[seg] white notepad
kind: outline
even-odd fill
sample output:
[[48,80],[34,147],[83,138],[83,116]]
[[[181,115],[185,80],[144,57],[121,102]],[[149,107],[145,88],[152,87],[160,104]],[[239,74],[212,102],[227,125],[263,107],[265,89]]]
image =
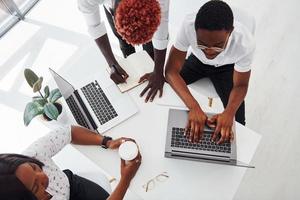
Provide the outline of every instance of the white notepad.
[[152,72],[154,67],[154,63],[152,59],[148,54],[146,51],[139,51],[139,52],[132,54],[126,58],[123,58],[115,55],[115,57],[119,64],[126,72],[129,76],[126,80],[126,83],[119,84],[117,85],[120,90],[122,93],[127,91],[143,83],[139,83],[140,78],[144,75],[144,74]]

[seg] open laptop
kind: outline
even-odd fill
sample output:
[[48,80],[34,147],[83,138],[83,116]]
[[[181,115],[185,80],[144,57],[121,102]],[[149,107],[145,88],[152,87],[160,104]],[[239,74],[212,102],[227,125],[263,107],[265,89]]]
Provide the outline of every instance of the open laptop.
[[[170,109],[169,112],[167,131],[167,135],[165,149],[165,157],[183,159],[200,161],[239,166],[244,167],[253,167],[238,161],[237,162],[236,143],[236,139],[231,142],[226,142],[222,144],[217,144],[211,141],[211,137],[214,130],[207,126],[205,126],[203,134],[200,143],[190,143],[184,134],[185,127],[188,119],[188,111],[184,110]],[[209,118],[215,114],[210,113],[206,113]],[[233,125],[233,134],[236,135],[235,127]]]
[[99,80],[95,80],[91,82],[79,89],[75,89],[72,85],[61,76],[53,70],[49,68],[50,71],[60,91],[72,113],[75,119],[78,124],[89,129],[97,131],[102,133],[115,126],[122,122],[136,113],[137,113],[138,109],[136,105],[127,93],[122,94],[114,83],[110,85],[105,87],[101,87]]

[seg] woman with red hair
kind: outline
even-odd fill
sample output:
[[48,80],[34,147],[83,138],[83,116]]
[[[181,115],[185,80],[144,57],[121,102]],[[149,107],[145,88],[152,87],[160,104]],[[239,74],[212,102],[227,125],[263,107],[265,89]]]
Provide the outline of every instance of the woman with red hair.
[[107,1],[103,0],[78,0],[79,9],[84,15],[90,35],[94,38],[97,44],[111,69],[111,79],[117,84],[126,82],[128,75],[121,67],[116,60],[113,54],[106,31],[105,25],[101,20],[99,10],[99,5],[104,3],[104,10],[113,32],[118,39],[123,56],[126,57],[135,52],[134,45],[143,45],[143,49],[154,59],[155,66],[153,72],[146,74],[140,78],[140,82],[148,80],[148,84],[141,94],[142,97],[147,91],[148,93],[145,100],[146,103],[149,99],[151,102],[159,91],[159,96],[162,96],[163,86],[165,81],[163,72],[168,41],[168,20],[169,0],[111,0]]

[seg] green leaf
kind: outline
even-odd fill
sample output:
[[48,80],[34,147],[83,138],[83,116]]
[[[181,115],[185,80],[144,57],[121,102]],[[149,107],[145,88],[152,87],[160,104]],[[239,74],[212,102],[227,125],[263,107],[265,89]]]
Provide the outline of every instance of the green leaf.
[[59,112],[58,110],[53,103],[47,103],[44,107],[44,113],[47,114],[45,115],[51,119],[57,120],[58,115],[59,117]]
[[59,89],[55,88],[57,89],[54,89],[50,92],[49,99],[50,102],[54,103],[61,97],[62,97],[61,93],[60,93]]
[[40,91],[41,87],[42,87],[43,77],[42,77],[38,78],[38,80],[34,83],[33,87],[33,91],[34,93]]
[[24,75],[27,82],[30,86],[32,88],[35,82],[36,83],[38,80],[38,76],[31,70],[27,68],[24,70]]
[[45,96],[44,97],[44,98],[48,98],[49,94],[50,94],[49,89],[49,87],[47,85],[44,89]]
[[33,102],[29,102],[26,106],[23,117],[24,125],[27,126],[28,126],[31,121],[34,117],[43,113],[43,107],[38,104],[39,103]]
[[40,106],[44,107],[44,106],[47,102],[47,100],[41,97],[33,97],[33,102],[35,102],[39,104]]

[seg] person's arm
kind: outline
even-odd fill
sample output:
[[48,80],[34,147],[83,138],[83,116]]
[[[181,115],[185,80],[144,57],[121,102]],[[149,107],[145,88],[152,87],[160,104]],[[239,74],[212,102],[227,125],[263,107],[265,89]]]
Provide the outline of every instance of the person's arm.
[[23,151],[23,154],[40,160],[43,161],[46,159],[52,158],[55,155],[68,144],[71,142],[71,130],[70,126],[62,126],[50,131],[49,133],[42,137],[38,139]]
[[145,99],[145,102],[148,102],[149,99],[152,102],[158,91],[159,93],[159,97],[161,97],[163,93],[163,86],[165,82],[164,73],[163,75],[164,69],[164,67],[166,52],[167,49],[160,50],[154,48],[154,63],[155,63],[153,72],[145,74],[140,78],[139,82],[144,82],[142,81],[148,80],[149,81],[147,85],[141,93],[140,95],[142,98],[147,91],[148,91],[148,93]]
[[237,111],[239,107],[243,101],[246,95],[248,90],[248,86],[250,77],[251,71],[247,72],[238,72],[235,70],[234,69],[233,80],[233,87],[229,97],[229,101],[224,111],[234,116]]
[[186,57],[186,52],[181,51],[172,46],[166,66],[166,80],[171,86],[189,109],[189,116],[188,121],[186,127],[186,133],[189,138],[189,142],[197,142],[201,139],[201,135],[204,129],[204,125],[207,118],[205,114],[198,103],[192,95],[189,90],[185,82],[181,76],[180,77],[180,72]]
[[[128,79],[128,75],[126,72],[119,64],[115,58],[115,57],[112,51],[108,36],[107,34],[104,35],[94,40],[99,48],[104,56],[111,70],[111,74],[110,76],[113,81],[117,84],[126,82],[127,77]],[[113,66],[114,64],[115,68],[111,66]]]
[[108,200],[122,200],[124,197],[128,188],[129,188],[130,182],[130,181],[123,179],[121,179],[117,186],[110,196],[109,196]]
[[[101,145],[104,137],[103,136],[92,131],[88,129],[78,126],[72,126],[71,129],[71,143],[75,144],[84,145]],[[122,142],[130,140],[135,142],[134,140],[129,138],[122,137],[114,140],[109,140],[107,143],[107,147],[110,149],[117,149],[122,143]]]
[[[108,199],[111,200],[122,200],[126,193],[131,181],[135,175],[141,163],[142,158],[140,154],[134,160],[127,163],[126,164],[124,160],[121,160],[121,178],[117,186]],[[98,145],[102,143],[103,138],[100,134],[96,134],[96,133],[88,129],[82,127],[76,126],[72,126],[71,130],[71,134],[72,140],[70,141],[74,144],[87,145]],[[131,140],[134,141],[134,140],[127,138],[120,138],[120,139],[108,141],[107,146],[111,149],[115,149],[119,147],[121,143],[127,140]]]
[[186,54],[188,52],[184,52],[179,50],[173,46],[170,51],[169,57],[167,61],[166,68],[166,73],[165,71],[166,79],[167,81],[189,109],[192,109],[198,106],[199,106],[198,103],[192,95],[189,90],[185,82],[181,76],[180,77],[180,72],[185,60]]
[[[104,21],[101,20],[101,16],[99,10],[99,4],[102,2],[98,0],[78,0],[78,7],[84,17],[85,20],[88,28],[88,31],[91,37],[95,39],[95,41],[105,58],[111,70],[111,74],[110,76],[113,81],[117,84],[125,82],[125,81],[128,76],[128,75],[120,66],[116,60],[113,54],[109,41]],[[111,66],[115,64],[115,68]]]
[[[227,141],[231,138],[231,134],[234,117],[239,107],[243,101],[247,93],[249,80],[251,72],[252,71],[244,72],[239,72],[235,70],[234,69],[233,80],[233,87],[230,93],[229,100],[227,105],[225,109],[222,113],[215,116],[209,121],[212,123],[216,123],[216,128],[212,138],[215,141],[219,144],[224,143],[222,142]],[[221,133],[221,137],[217,142],[216,140],[217,136],[220,132]]]
[[163,93],[163,87],[165,82],[164,73],[163,75],[164,69],[166,53],[169,39],[169,25],[168,27],[169,19],[169,0],[159,0],[159,2],[161,9],[161,22],[157,30],[154,34],[152,40],[152,41],[154,48],[154,69],[152,73],[148,73],[143,76],[140,78],[140,82],[147,80],[149,81],[147,85],[141,93],[140,95],[142,98],[146,92],[147,94],[144,102],[148,102],[148,100],[153,101],[153,100],[158,92],[159,92],[159,97],[161,97]]
[[108,200],[121,200],[123,199],[130,184],[131,180],[132,180],[141,164],[142,158],[140,154],[139,154],[135,160],[125,163],[125,161],[121,159],[121,178],[117,186],[110,196],[109,196]]

